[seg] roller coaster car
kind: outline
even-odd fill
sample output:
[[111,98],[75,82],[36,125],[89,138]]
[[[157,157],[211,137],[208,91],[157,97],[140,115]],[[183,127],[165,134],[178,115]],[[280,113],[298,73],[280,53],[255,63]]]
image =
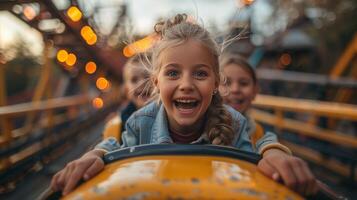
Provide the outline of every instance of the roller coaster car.
[[[241,151],[230,147],[207,145],[186,145],[158,144],[154,145],[146,145],[138,146],[122,149],[106,154],[104,158],[106,165],[103,171],[88,181],[84,182],[72,192],[63,198],[67,200],[98,199],[175,199],[287,199],[291,200],[296,199],[305,199],[303,197],[284,186],[266,177],[258,171],[256,165],[260,159],[259,155],[253,153]],[[44,199],[56,199],[61,198],[58,192],[48,196]],[[328,195],[320,195],[319,199],[328,197]],[[326,199],[336,199],[332,197]]]

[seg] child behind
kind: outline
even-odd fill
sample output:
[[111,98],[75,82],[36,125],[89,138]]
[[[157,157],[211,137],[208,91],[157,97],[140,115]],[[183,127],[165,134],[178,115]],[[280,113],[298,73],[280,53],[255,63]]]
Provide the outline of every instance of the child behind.
[[[219,51],[217,45],[207,31],[200,26],[186,21],[187,15],[177,15],[174,19],[159,23],[155,27],[155,31],[161,38],[152,49],[152,67],[150,71],[150,79],[154,89],[153,94],[158,100],[145,106],[133,114],[126,123],[126,130],[122,136],[122,146],[112,138],[102,142],[96,148],[79,159],[72,162],[54,176],[51,185],[54,190],[62,190],[65,195],[74,188],[78,181],[82,178],[86,180],[94,176],[103,169],[102,158],[105,152],[114,150],[119,148],[145,144],[176,143],[189,144],[211,144],[232,146],[242,150],[253,152],[246,130],[246,120],[241,114],[230,107],[223,105],[221,96],[218,90],[220,84],[219,61],[218,63]],[[279,148],[272,147],[265,150],[262,158],[257,168],[270,177],[275,174],[281,177],[288,186],[304,194],[313,193],[314,179],[311,172],[300,166],[300,160],[296,160]],[[264,141],[265,145],[269,145],[270,141]],[[295,176],[294,180],[288,177]]]
[[[287,152],[291,151],[288,148],[278,143],[275,133],[269,132],[265,132],[262,126],[249,116],[247,112],[250,108],[254,99],[259,91],[258,83],[255,71],[251,65],[242,57],[237,54],[226,52],[220,56],[220,68],[227,81],[220,86],[221,92],[226,94],[223,96],[224,102],[243,114],[247,119],[247,130],[253,146],[259,153],[263,154],[265,150],[264,149],[272,145],[278,145]],[[303,166],[303,170],[310,174],[309,169],[306,168],[306,163],[299,159],[291,156],[290,159],[295,159],[296,164]],[[270,162],[260,162],[259,165],[269,165],[273,167],[275,165],[274,160],[276,159],[264,159]],[[262,145],[267,138],[272,139],[276,142],[269,145]],[[273,174],[273,179],[279,179],[278,175]],[[304,177],[300,179],[304,179],[309,177]]]
[[149,77],[149,75],[145,69],[146,62],[142,58],[145,56],[143,52],[139,54],[137,54],[130,58],[128,60],[124,66],[123,71],[124,89],[126,97],[128,101],[125,107],[120,110],[119,114],[115,113],[115,117],[110,120],[105,126],[103,133],[103,138],[115,137],[119,142],[121,133],[125,131],[125,124],[128,118],[137,110],[145,105],[149,99],[150,95],[150,88],[146,88],[142,85]]
[[224,94],[223,97],[224,103],[228,104],[241,113],[246,117],[248,123],[247,130],[253,146],[258,152],[262,154],[267,145],[262,144],[266,139],[273,140],[277,143],[269,145],[278,145],[278,146],[291,154],[290,150],[286,147],[278,143],[277,137],[274,133],[270,132],[265,132],[262,126],[254,121],[251,117],[247,115],[247,111],[251,106],[252,102],[256,96],[259,91],[259,87],[254,69],[250,65],[244,58],[239,55],[228,52],[224,52],[220,57],[220,68],[226,80],[220,87],[220,91]]

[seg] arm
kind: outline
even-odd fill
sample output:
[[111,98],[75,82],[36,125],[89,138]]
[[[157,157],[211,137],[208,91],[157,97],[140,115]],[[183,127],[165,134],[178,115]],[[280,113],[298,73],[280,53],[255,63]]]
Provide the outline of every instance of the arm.
[[100,172],[104,167],[104,163],[102,158],[106,151],[97,149],[95,149],[88,152],[78,159],[68,163],[65,168],[55,174],[51,181],[51,186],[52,190],[57,191],[63,190],[62,194],[65,195],[72,191],[81,179],[87,180]]
[[285,185],[299,193],[303,195],[309,195],[316,194],[317,190],[316,180],[310,169],[305,161],[297,157],[293,156],[280,148],[274,148],[274,144],[272,144],[266,148],[262,152],[263,157],[258,164],[258,168],[262,173],[276,181],[282,181]]
[[268,150],[271,149],[278,149],[290,155],[292,155],[292,153],[289,148],[285,146],[280,143],[279,142],[275,133],[267,131],[268,132],[265,132],[261,138],[259,138],[255,144],[257,152],[262,155]]
[[[276,134],[269,132],[263,132],[264,134],[260,136],[255,144],[257,151],[264,157],[258,164],[258,168],[262,173],[276,181],[282,180],[286,186],[304,195],[309,195],[313,194],[317,192],[317,188],[315,179],[306,162],[299,158],[292,156],[290,149],[283,145],[279,143]],[[259,129],[260,124],[255,124]]]
[[68,194],[69,192],[73,190],[81,179],[88,180],[98,174],[104,167],[104,163],[102,159],[105,153],[118,149],[122,147],[132,146],[137,144],[138,139],[137,135],[132,127],[132,123],[131,124],[127,123],[127,131],[124,132],[122,136],[123,144],[121,147],[119,143],[114,137],[110,137],[106,139],[101,142],[92,150],[88,152],[78,159],[70,162],[65,166],[65,168],[55,174],[51,181],[51,187],[54,191],[58,191],[62,190],[64,195]]
[[288,154],[278,149],[271,148],[263,153],[263,159],[258,162],[258,168],[262,173],[276,181],[282,180],[285,185],[299,193],[303,195],[311,195],[317,193],[317,187],[316,180],[314,176],[310,170],[306,162],[299,158]]

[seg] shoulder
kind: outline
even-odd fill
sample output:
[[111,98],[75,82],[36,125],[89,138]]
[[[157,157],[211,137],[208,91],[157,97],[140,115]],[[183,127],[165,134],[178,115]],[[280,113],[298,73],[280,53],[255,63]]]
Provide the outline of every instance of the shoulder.
[[232,127],[235,132],[239,132],[246,131],[247,121],[245,117],[239,112],[230,106],[228,105],[224,105],[224,106],[229,113],[231,114],[232,120]]
[[224,106],[229,113],[231,114],[233,122],[234,121],[239,120],[239,121],[243,120],[241,121],[246,121],[246,118],[239,112],[230,106],[225,104]]

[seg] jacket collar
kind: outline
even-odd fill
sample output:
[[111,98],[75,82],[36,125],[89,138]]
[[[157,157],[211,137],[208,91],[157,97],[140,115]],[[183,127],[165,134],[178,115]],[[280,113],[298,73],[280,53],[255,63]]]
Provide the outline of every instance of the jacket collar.
[[[170,135],[168,124],[167,115],[165,111],[164,107],[161,102],[159,105],[159,109],[156,115],[156,117],[153,124],[151,134],[152,132],[150,143],[153,144],[172,143],[174,143]],[[197,140],[192,142],[191,144],[208,144],[210,143],[207,135],[206,134],[202,134]]]
[[173,140],[171,139],[168,127],[168,122],[166,114],[164,107],[162,103],[159,104],[159,109],[155,119],[153,123],[151,134],[152,132],[152,134],[150,143],[154,144],[167,143],[173,143]]

